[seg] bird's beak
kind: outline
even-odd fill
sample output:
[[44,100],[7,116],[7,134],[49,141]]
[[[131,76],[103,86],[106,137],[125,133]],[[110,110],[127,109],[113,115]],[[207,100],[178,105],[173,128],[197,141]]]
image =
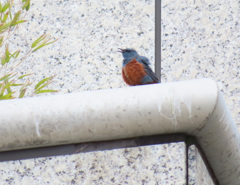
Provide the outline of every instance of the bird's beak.
[[124,53],[124,49],[118,48],[120,50],[118,52]]

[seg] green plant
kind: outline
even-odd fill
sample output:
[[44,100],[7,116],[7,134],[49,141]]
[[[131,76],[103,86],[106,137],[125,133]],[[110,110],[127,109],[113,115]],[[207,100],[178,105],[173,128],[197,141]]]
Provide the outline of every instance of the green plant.
[[[30,8],[30,0],[22,0],[15,3],[14,0],[8,0],[3,3],[0,2],[0,55],[1,59],[0,70],[0,100],[12,99],[17,98],[22,98],[24,97],[29,86],[33,84],[33,82],[31,82],[29,76],[32,74],[26,74],[17,72],[17,67],[23,63],[31,54],[44,47],[55,42],[56,41],[46,34],[41,35],[40,37],[33,42],[30,48],[27,53],[22,56],[21,50],[11,51],[9,49],[9,40],[12,35],[15,34],[19,27],[21,25],[27,21],[24,19],[27,13]],[[38,82],[35,86],[31,96],[42,93],[56,92],[57,90],[45,89],[52,81],[55,76],[50,76],[52,77],[47,77]],[[19,9],[16,11],[16,7]]]

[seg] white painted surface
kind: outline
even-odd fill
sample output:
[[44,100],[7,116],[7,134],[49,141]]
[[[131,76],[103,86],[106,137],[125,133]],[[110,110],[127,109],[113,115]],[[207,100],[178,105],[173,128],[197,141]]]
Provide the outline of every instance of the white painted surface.
[[217,85],[213,80],[205,79],[180,82],[158,84],[107,90],[103,90],[52,96],[5,101],[0,102],[0,144],[1,150],[11,150],[21,148],[25,148],[92,141],[108,140],[148,135],[174,133],[187,133],[195,136],[200,144],[208,159],[216,175],[222,184],[233,184],[239,182],[239,178],[240,152],[239,153],[240,137],[238,131],[225,104]]

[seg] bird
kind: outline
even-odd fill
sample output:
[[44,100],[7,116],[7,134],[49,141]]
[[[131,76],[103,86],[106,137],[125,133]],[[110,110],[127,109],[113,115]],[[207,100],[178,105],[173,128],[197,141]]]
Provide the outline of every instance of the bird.
[[128,48],[126,49],[117,48],[120,50],[117,52],[121,52],[123,57],[122,74],[123,79],[127,85],[128,84],[129,86],[144,85],[149,84],[160,83],[160,82],[156,75],[149,66],[150,64],[149,60],[148,58],[144,56],[140,56],[136,51],[136,50]]

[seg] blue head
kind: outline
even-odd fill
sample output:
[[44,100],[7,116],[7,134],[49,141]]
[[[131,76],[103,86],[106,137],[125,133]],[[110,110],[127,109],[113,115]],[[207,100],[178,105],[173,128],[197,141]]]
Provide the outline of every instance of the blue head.
[[126,59],[130,59],[137,58],[139,56],[137,52],[133,49],[128,49],[130,48],[124,49],[120,49],[119,47],[120,51],[118,52],[121,52],[125,60]]

